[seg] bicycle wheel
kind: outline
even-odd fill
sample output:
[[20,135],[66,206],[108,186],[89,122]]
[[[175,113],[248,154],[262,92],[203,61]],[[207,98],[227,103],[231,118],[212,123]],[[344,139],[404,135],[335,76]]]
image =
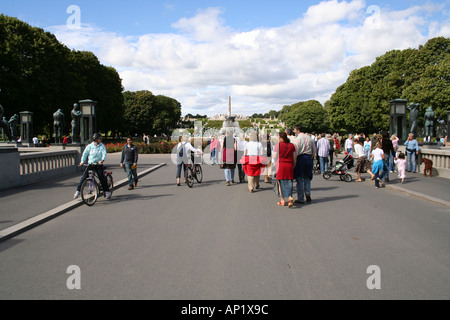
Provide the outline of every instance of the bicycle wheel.
[[113,192],[114,184],[112,175],[108,174],[107,173],[106,177],[107,183],[111,194],[112,196]]
[[188,188],[192,188],[194,184],[194,175],[192,170],[189,166],[186,170],[185,176],[186,180],[186,184],[190,187]]
[[195,165],[195,179],[196,179],[198,183],[202,183],[203,176],[202,167],[199,165]]
[[99,192],[99,188],[97,182],[93,179],[91,178],[87,178],[83,183],[81,189],[81,196],[83,200],[84,203],[89,206],[93,206],[97,200],[98,198]]

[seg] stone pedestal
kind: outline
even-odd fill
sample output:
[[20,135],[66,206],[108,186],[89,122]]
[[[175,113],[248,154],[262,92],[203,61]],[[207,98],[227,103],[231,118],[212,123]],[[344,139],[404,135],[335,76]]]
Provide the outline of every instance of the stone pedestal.
[[1,162],[0,171],[0,190],[3,190],[19,186],[20,184],[20,155],[18,149],[14,147],[0,146],[0,164]]

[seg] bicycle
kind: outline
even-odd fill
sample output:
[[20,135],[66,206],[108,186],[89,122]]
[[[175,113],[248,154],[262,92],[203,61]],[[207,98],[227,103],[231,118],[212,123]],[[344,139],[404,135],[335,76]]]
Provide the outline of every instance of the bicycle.
[[192,153],[191,158],[191,162],[187,164],[184,164],[185,168],[185,181],[189,188],[192,188],[194,184],[194,178],[198,183],[202,183],[203,177],[203,173],[202,168],[200,164],[196,164],[195,157],[199,157],[201,159],[201,155],[196,155],[194,156]]
[[[88,206],[93,206],[96,202],[99,196],[102,196],[106,197],[106,195],[103,191],[102,185],[99,179],[97,171],[92,168],[99,166],[97,165],[91,164],[89,165],[85,165],[88,172],[88,176],[82,184],[81,189],[81,197],[84,203]],[[112,172],[107,172],[104,166],[105,171],[104,172],[105,176],[111,195],[112,195],[114,184],[112,174]]]

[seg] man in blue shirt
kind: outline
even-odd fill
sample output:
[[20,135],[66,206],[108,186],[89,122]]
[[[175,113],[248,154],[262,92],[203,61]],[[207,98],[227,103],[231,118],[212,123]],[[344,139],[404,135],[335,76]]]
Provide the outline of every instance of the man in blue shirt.
[[[106,148],[102,142],[102,138],[101,134],[97,133],[93,135],[93,142],[87,146],[83,153],[80,165],[82,165],[88,160],[88,165],[96,165],[91,169],[96,170],[104,191],[107,199],[111,199],[111,194],[104,174],[104,170],[103,163],[106,159],[107,153]],[[81,179],[76,192],[74,195],[74,199],[79,198],[82,184],[87,177],[89,170],[85,170],[85,171]]]
[[411,168],[413,173],[417,172],[416,171],[416,158],[419,154],[419,146],[417,141],[414,137],[414,133],[410,133],[408,139],[405,143],[406,149],[407,158],[408,172],[411,172]]

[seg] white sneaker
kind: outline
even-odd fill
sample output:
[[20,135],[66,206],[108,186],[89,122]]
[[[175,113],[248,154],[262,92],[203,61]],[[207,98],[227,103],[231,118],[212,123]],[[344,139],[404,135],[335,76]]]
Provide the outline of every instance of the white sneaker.
[[75,193],[73,198],[76,199],[80,196],[80,192],[79,191],[75,191],[77,192]]
[[111,193],[109,192],[107,192],[105,193],[106,199],[110,199],[111,197]]

